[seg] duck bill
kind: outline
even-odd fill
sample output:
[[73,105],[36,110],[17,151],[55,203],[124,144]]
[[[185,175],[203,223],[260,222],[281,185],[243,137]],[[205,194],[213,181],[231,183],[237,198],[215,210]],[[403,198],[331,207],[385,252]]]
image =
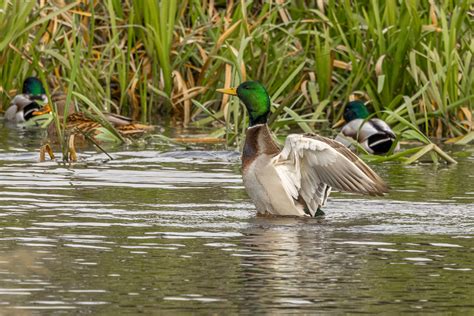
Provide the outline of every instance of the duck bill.
[[220,89],[217,89],[216,91],[221,93],[231,95],[235,95],[233,96],[237,95],[237,89],[235,88],[224,88]]
[[347,122],[343,119],[341,119],[335,123],[332,127],[333,128],[337,128],[343,125],[345,125],[343,124]]
[[47,114],[52,112],[52,110],[48,103],[47,105],[46,105],[39,111],[34,111],[32,114],[32,115],[37,116]]

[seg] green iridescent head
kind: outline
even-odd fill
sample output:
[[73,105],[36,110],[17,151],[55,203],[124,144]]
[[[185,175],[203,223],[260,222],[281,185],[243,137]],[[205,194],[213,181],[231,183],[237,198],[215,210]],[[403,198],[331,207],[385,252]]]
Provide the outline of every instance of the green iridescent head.
[[217,89],[217,91],[226,94],[233,95],[237,95],[246,107],[249,114],[250,126],[267,123],[268,115],[270,111],[270,98],[264,86],[260,83],[256,81],[247,81],[240,84],[237,88],[233,88]]
[[343,116],[345,121],[349,122],[355,119],[364,119],[368,117],[369,115],[367,108],[363,102],[359,100],[355,100],[348,103],[345,108]]
[[246,81],[239,85],[237,89],[237,95],[246,107],[249,114],[250,122],[250,126],[267,123],[267,118],[270,111],[270,98],[264,86],[260,82],[254,81]]
[[38,78],[34,77],[29,77],[24,81],[23,86],[22,93],[31,95],[32,96],[41,96],[45,94],[46,93],[44,88],[41,82]]

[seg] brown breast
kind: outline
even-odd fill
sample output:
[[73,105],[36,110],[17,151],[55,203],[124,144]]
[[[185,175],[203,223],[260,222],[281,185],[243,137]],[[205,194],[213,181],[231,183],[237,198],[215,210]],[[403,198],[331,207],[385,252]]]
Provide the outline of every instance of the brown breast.
[[246,138],[243,150],[242,157],[242,167],[244,172],[256,158],[259,155],[263,154],[272,155],[272,156],[277,154],[281,151],[279,147],[274,141],[269,130],[268,125],[264,124],[248,127],[246,134]]

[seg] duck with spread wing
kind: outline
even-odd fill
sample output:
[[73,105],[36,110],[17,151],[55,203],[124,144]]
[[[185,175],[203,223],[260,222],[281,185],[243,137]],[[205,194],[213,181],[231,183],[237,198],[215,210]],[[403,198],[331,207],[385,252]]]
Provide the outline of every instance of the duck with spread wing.
[[282,149],[273,139],[267,123],[267,119],[270,112],[270,98],[264,86],[256,81],[245,81],[236,88],[218,89],[218,92],[238,96],[247,109],[250,123],[246,133],[246,137],[242,157],[242,168],[244,185],[248,194],[256,206],[258,213],[286,216],[313,216],[323,213],[320,208],[324,206],[332,188],[343,191],[376,196],[380,196],[389,191],[388,187],[382,179],[369,167],[346,147],[340,143],[331,139],[314,134],[289,134]]

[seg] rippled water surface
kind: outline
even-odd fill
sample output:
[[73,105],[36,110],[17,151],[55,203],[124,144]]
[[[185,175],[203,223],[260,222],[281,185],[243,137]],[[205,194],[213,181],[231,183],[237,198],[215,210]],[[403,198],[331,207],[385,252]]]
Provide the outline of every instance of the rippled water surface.
[[182,150],[178,147],[146,146],[142,148],[119,148],[111,151],[114,160],[106,162],[106,156],[91,150],[82,152],[81,161],[72,166],[51,162],[38,163],[38,139],[30,139],[30,134],[0,128],[0,314],[127,313],[149,313],[162,311],[236,313],[276,312],[285,313],[296,311],[325,314],[392,312],[396,314],[418,312],[435,313],[474,314],[474,147],[451,148],[460,163],[455,166],[380,164],[373,167],[391,184],[392,192],[385,197],[377,199],[338,193],[332,194],[323,219],[258,218],[242,186],[238,153],[222,150]]

